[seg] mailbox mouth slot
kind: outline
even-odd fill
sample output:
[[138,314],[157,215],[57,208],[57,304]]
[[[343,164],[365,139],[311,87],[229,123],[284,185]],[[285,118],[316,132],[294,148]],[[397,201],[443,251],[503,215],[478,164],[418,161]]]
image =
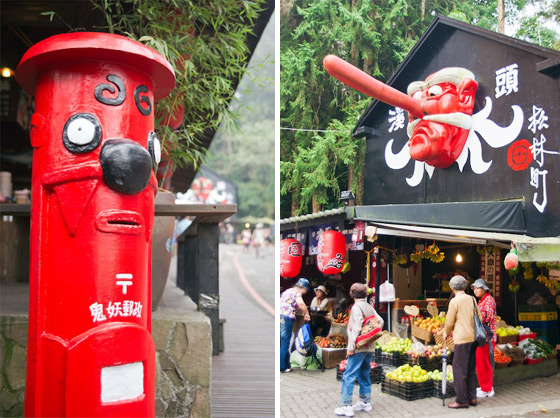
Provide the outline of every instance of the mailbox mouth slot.
[[107,233],[127,234],[136,235],[141,235],[144,231],[144,220],[142,216],[136,212],[131,211],[113,210],[107,210],[102,212],[97,216],[96,223],[96,227],[99,231]]

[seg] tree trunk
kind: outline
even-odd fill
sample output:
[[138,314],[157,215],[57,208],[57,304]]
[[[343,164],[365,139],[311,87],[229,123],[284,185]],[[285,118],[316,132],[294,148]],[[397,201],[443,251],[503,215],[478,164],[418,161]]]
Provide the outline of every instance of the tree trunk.
[[[348,179],[347,190],[353,191],[354,190],[353,186],[354,180],[355,164],[354,163],[350,163],[348,167]],[[348,204],[352,206],[356,203],[354,202],[351,202]]]
[[365,154],[365,140],[360,143],[358,148],[356,162],[354,170],[354,174],[356,178],[355,205],[359,206],[363,205],[364,199],[364,176]]
[[291,208],[291,216],[297,216],[299,207],[299,194],[297,190],[295,188],[292,192],[291,197],[292,197]]
[[497,12],[498,16],[498,32],[502,34],[505,34],[505,11],[504,0],[498,0]]
[[426,0],[422,0],[421,5],[421,23],[425,22],[424,21],[425,14]]
[[320,205],[319,205],[315,196],[313,196],[312,201],[312,213],[316,213],[320,212]]

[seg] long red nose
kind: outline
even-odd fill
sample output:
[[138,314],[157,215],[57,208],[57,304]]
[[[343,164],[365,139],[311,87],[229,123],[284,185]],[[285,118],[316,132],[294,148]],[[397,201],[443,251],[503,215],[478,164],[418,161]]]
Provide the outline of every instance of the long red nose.
[[421,119],[424,115],[420,103],[409,96],[379,81],[342,59],[333,55],[327,55],[323,61],[324,68],[332,76],[355,89],[371,97],[387,104],[401,108],[409,112],[416,117]]

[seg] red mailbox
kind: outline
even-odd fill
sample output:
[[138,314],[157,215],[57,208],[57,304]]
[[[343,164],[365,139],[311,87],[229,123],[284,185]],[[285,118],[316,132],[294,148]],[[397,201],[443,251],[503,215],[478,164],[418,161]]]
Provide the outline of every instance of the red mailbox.
[[101,33],[72,33],[49,38],[33,46],[24,56],[19,64],[16,77],[23,88],[35,97],[35,111],[31,123],[31,142],[34,149],[32,183],[30,297],[25,416],[155,416],[155,351],[151,333],[151,236],[154,213],[154,198],[157,188],[155,173],[160,156],[159,143],[154,132],[154,103],[169,94],[176,81],[172,67],[160,54],[142,44],[117,35]]

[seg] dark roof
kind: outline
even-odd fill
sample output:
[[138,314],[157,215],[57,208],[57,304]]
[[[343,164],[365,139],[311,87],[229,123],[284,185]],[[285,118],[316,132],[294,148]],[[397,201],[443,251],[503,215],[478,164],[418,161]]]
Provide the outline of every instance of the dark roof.
[[[503,34],[481,28],[440,15],[438,15],[417,42],[386,84],[391,86],[400,77],[402,72],[417,55],[423,53],[426,49],[431,48],[434,41],[448,38],[451,33],[458,30],[468,32],[480,37],[484,38],[513,47],[531,54],[542,56],[543,60],[537,64],[537,71],[547,75],[556,76],[560,75],[560,52],[524,41],[513,38]],[[354,130],[353,135],[359,137],[367,135],[371,129],[370,118],[375,114],[375,110],[380,101],[374,100],[362,115],[358,121]]]

